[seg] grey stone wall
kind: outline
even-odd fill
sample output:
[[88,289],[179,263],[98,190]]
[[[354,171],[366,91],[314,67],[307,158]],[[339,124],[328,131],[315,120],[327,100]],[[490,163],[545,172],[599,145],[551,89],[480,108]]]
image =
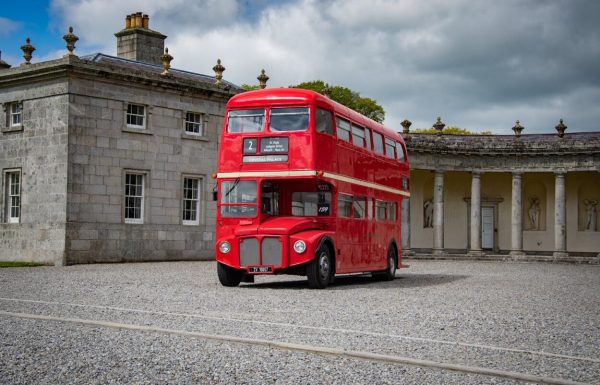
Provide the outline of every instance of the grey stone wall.
[[[0,167],[2,174],[0,197],[2,204],[0,226],[0,260],[17,261],[32,261],[60,265],[64,264],[65,238],[67,166],[67,148],[68,134],[66,117],[68,112],[69,100],[67,93],[67,83],[65,79],[43,81],[25,85],[16,85],[0,90],[0,104],[18,100],[23,102],[23,131],[0,132]],[[21,214],[20,223],[6,223],[5,198],[6,190],[4,172],[8,169],[21,169]],[[6,115],[2,108],[0,112],[0,127],[5,128],[7,121]]]
[[[197,95],[190,92],[156,92],[152,85],[144,86],[125,85],[105,80],[73,79],[70,86],[68,198],[66,247],[68,263],[135,261],[187,259],[206,259],[214,257],[214,233],[216,208],[211,195],[214,182],[209,176],[216,171],[217,145],[225,104],[223,99],[212,99],[206,95]],[[144,224],[124,224],[124,175],[127,170],[143,172],[145,176]],[[202,177],[202,200],[199,225],[182,225],[182,184],[184,175]],[[125,120],[128,102],[147,106],[147,126],[145,130],[126,128]],[[198,138],[184,134],[184,119],[187,111],[203,114],[206,136]]]

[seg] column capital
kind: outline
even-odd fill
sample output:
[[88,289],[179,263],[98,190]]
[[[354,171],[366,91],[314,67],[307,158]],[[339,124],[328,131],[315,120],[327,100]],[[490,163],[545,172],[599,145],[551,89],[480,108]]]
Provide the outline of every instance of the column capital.
[[472,176],[475,177],[480,177],[483,172],[478,170],[472,170],[471,173]]
[[522,178],[523,174],[525,173],[521,171],[514,171],[516,172],[512,172],[512,177],[515,178]]
[[555,171],[554,173],[556,178],[564,178],[567,173],[566,171]]

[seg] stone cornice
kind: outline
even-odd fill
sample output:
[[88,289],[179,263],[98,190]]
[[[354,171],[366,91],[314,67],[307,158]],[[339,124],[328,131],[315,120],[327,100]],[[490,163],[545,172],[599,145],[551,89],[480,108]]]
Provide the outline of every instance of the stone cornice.
[[409,153],[456,154],[471,156],[543,156],[556,155],[561,156],[571,154],[579,155],[586,154],[600,154],[600,132],[567,133],[562,139],[555,134],[542,134],[522,135],[518,138],[513,135],[438,135],[416,134],[402,134]]
[[[0,89],[26,84],[36,81],[42,81],[71,76],[89,77],[93,79],[100,79],[145,87],[160,87],[165,90],[183,92],[198,93],[226,100],[241,91],[237,86],[219,87],[210,80],[215,79],[207,76],[203,80],[197,80],[204,76],[181,71],[173,70],[169,76],[161,75],[162,69],[161,67],[118,58],[99,62],[94,60],[98,55],[88,58],[80,58],[73,55],[54,60],[12,68],[0,71]],[[99,55],[108,58],[112,58],[105,55]]]

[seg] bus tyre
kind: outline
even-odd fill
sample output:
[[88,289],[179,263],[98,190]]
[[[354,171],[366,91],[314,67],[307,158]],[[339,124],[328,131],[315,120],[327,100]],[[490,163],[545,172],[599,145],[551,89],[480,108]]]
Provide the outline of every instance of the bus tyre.
[[386,281],[392,281],[395,277],[397,264],[396,263],[396,252],[394,247],[390,247],[388,251],[387,258],[387,266],[386,270],[381,272],[373,273],[373,277],[379,280]]
[[234,269],[218,262],[217,270],[218,276],[220,282],[223,286],[234,287],[239,285],[244,275],[244,272],[240,270]]
[[329,249],[325,245],[321,245],[317,250],[315,254],[315,258],[307,265],[307,275],[309,287],[312,288],[321,289],[327,287],[331,280],[333,272],[333,261]]

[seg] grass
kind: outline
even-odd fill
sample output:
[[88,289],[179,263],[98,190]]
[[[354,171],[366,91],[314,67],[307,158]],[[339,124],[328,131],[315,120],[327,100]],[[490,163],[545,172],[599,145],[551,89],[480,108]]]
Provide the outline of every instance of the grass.
[[10,261],[0,261],[0,268],[13,267],[31,267],[42,266],[45,264],[40,263],[30,262]]

